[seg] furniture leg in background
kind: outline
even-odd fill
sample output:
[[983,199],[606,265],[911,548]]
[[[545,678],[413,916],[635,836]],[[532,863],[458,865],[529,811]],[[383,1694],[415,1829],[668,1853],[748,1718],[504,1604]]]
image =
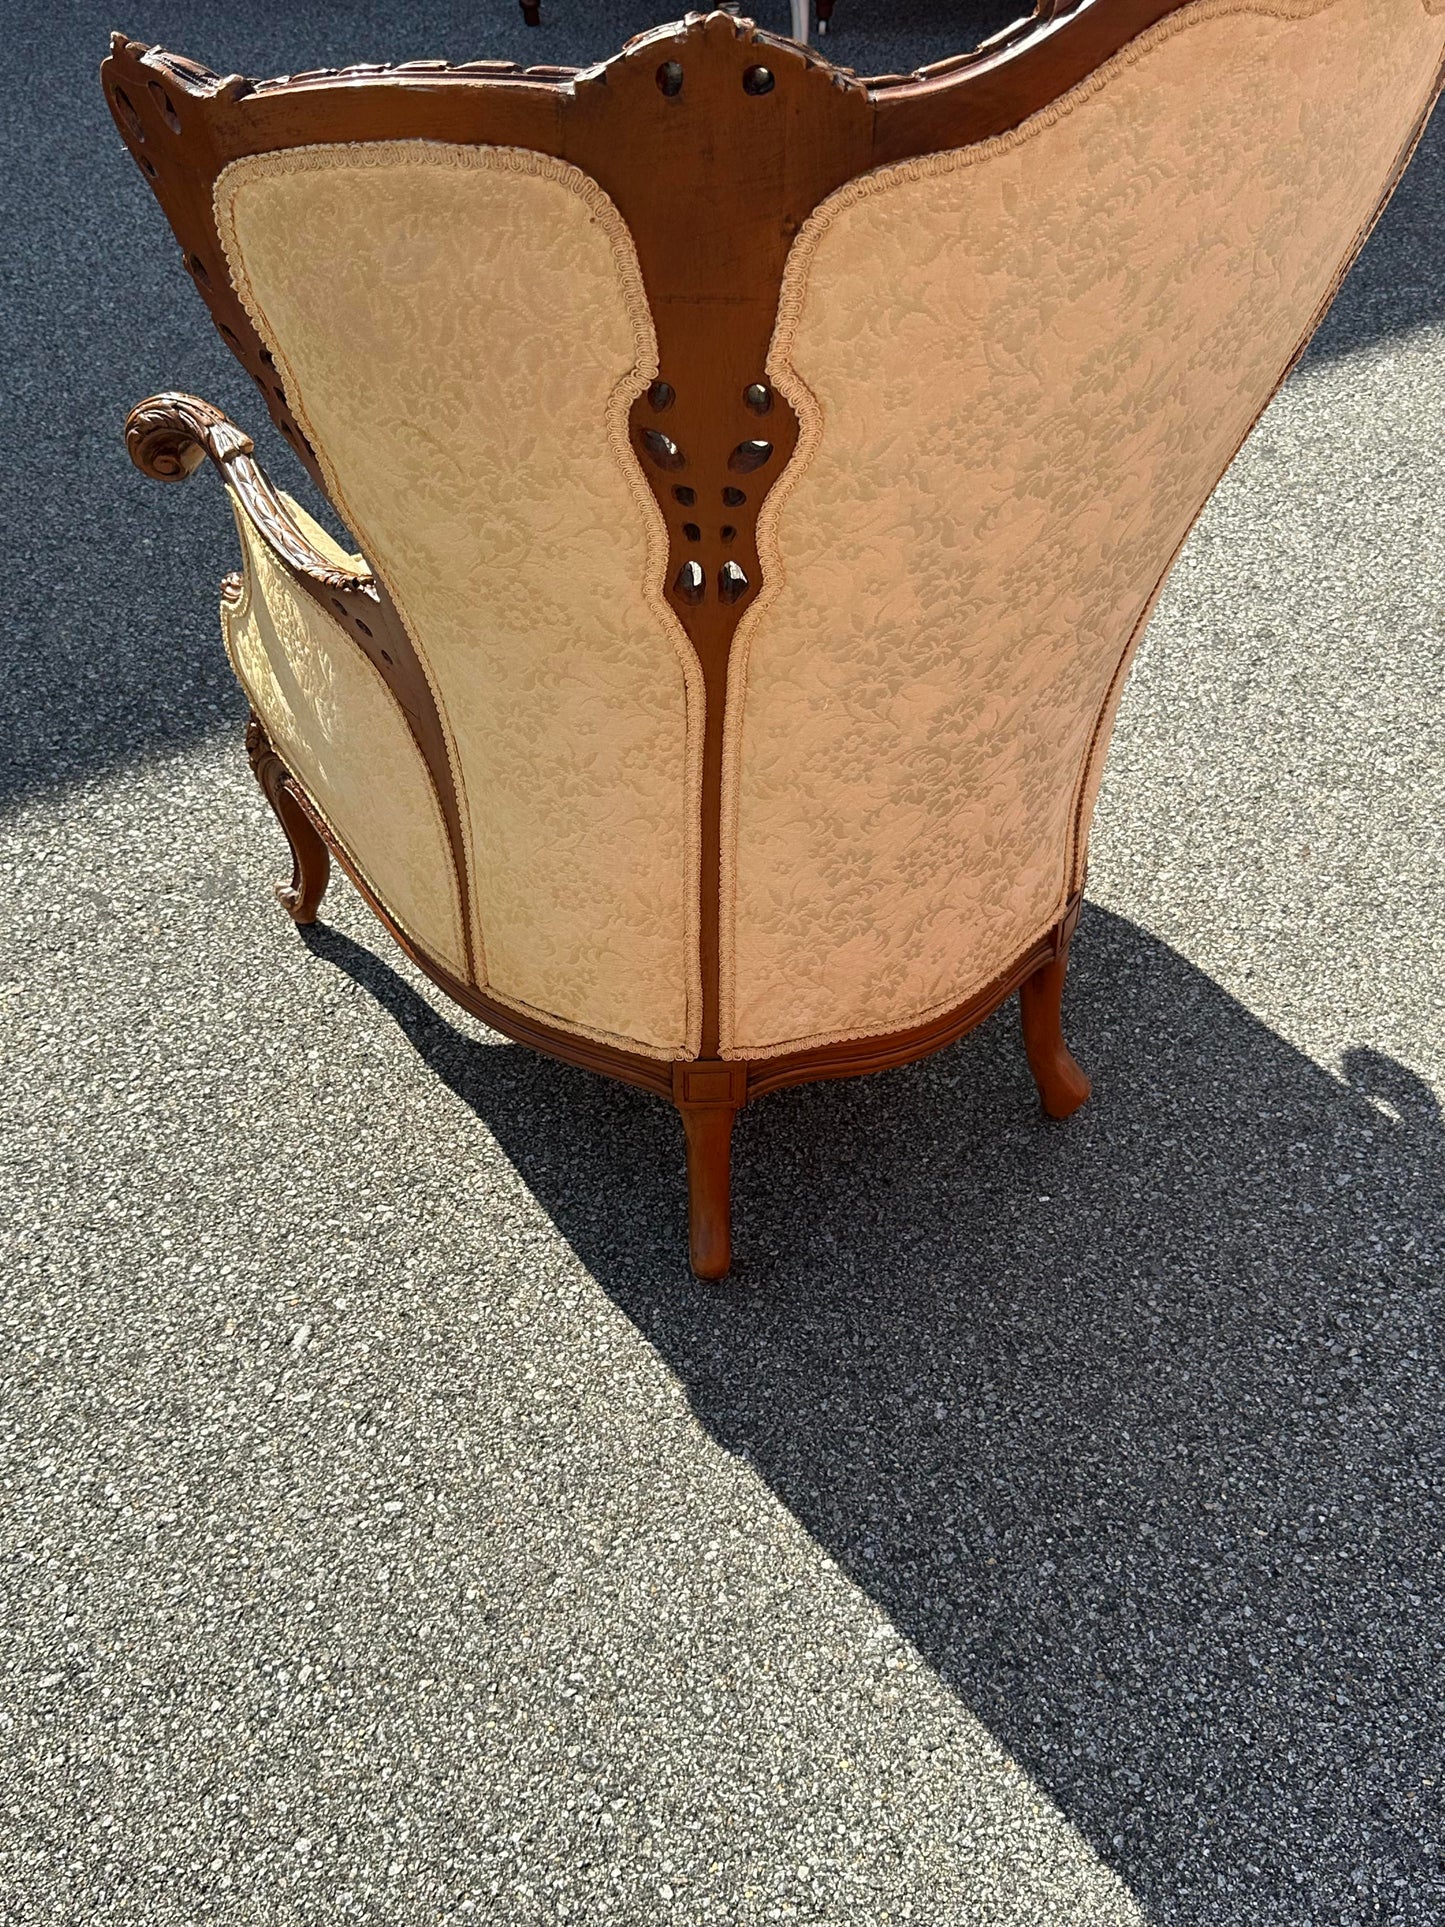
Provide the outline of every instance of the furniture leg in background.
[[297,925],[314,923],[330,877],[330,860],[328,848],[299,801],[289,771],[276,753],[254,712],[247,725],[246,746],[252,770],[287,840],[292,857],[293,869],[290,885],[277,884],[276,897]]

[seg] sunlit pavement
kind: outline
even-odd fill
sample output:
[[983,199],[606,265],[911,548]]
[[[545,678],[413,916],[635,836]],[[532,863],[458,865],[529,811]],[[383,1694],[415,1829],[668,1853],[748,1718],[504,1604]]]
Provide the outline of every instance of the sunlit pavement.
[[[8,508],[2,939],[5,1604],[0,1616],[0,1922],[809,1922],[1239,1926],[1442,1921],[1442,1473],[1441,781],[1445,766],[1445,148],[1436,129],[1314,350],[1239,461],[1188,547],[1134,674],[1104,795],[1066,1019],[1096,1096],[1066,1127],[1039,1121],[1012,1013],[911,1071],[767,1098],[738,1128],[736,1283],[707,1290],[686,1274],[681,1136],[666,1106],[509,1046],[442,1004],[340,882],[305,939],[270,900],[283,851],[239,748],[243,711],[215,636],[214,587],[235,546],[219,488],[156,489],[129,470],[118,434],[127,405],[160,386],[190,387],[230,408],[291,486],[289,459],[207,326],[159,216],[109,128],[93,73],[112,23],[230,69],[286,71],[345,57],[594,57],[650,17],[554,0],[530,37],[511,5],[299,8],[254,24],[211,2],[110,16],[78,4],[12,31],[10,344],[3,451]],[[915,19],[840,0],[834,57],[873,70],[940,55],[1011,11]]]

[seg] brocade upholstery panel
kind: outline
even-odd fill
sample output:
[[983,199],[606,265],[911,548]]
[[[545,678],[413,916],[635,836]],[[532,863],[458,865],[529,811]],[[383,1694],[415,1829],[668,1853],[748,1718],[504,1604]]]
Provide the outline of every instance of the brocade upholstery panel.
[[234,162],[216,184],[217,218],[235,283],[277,362],[290,404],[319,455],[332,496],[398,605],[434,688],[453,760],[468,845],[478,982],[494,997],[563,1027],[661,1057],[695,1054],[700,1026],[696,891],[702,680],[689,643],[664,599],[665,527],[627,443],[626,409],[656,372],[655,340],[630,237],[614,207],[590,179],[559,161],[513,149],[397,142],[293,150]]
[[[372,888],[407,935],[462,980],[467,974],[459,891],[449,841],[429,773],[398,705],[379,674],[349,636],[291,579],[239,509],[235,512],[246,565],[241,603],[222,603],[222,628],[232,666],[272,741]],[[312,536],[341,562],[343,552],[308,518],[304,518]]]
[[742,1056],[921,1024],[983,988],[1054,924],[1078,878],[1118,671],[1167,565],[1329,292],[1427,97],[1445,26],[1415,0],[1206,0],[1161,24],[1062,101],[1000,140],[880,170],[838,191],[804,227],[790,257],[769,370],[804,422],[801,449],[763,513],[764,593],[746,619],[732,656],[724,849],[734,848],[724,899],[724,1049]]

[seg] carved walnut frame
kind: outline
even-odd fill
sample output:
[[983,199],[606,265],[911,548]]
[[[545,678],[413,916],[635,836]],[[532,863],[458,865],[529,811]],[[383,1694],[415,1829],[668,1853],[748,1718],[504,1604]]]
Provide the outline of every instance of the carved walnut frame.
[[[1007,131],[1078,84],[1135,38],[1191,0],[1039,0],[1035,14],[974,51],[910,74],[860,78],[728,14],[694,15],[636,38],[613,59],[589,69],[430,61],[318,71],[254,82],[115,36],[101,76],[115,122],[179,239],[185,263],[226,343],[256,383],[276,424],[323,491],[324,479],[267,352],[230,282],[212,208],[214,180],[233,159],[304,145],[405,139],[521,146],[570,162],[601,184],[632,232],[657,331],[660,377],[632,408],[633,445],[668,525],[668,597],[697,653],[705,683],[700,920],[704,1026],[700,1059],[669,1065],[524,1018],[456,977],[404,936],[369,889],[253,717],[246,739],[254,770],[291,843],[295,872],[281,899],[298,922],[313,920],[329,873],[328,848],[414,963],[460,1004],[517,1041],[672,1098],[687,1136],[692,1266],[700,1277],[721,1278],[730,1266],[730,1139],[737,1110],[751,1098],[792,1083],[867,1073],[912,1061],[964,1035],[1018,989],[1027,1056],[1047,1115],[1066,1118],[1090,1092],[1062,1037],[1060,1007],[1078,897],[1048,936],[1017,958],[982,992],[926,1026],[747,1063],[719,1058],[720,787],[728,654],[738,622],[760,587],[757,512],[797,446],[799,422],[764,376],[786,255],[803,222],[825,197],[859,174],[911,157],[961,147]],[[168,393],[139,405],[126,425],[135,463],[157,479],[184,479],[209,455],[293,582],[339,620],[397,697],[437,790],[463,894],[463,931],[471,931],[460,816],[431,687],[382,580],[344,571],[317,550],[253,459],[251,441],[211,405]],[[1423,118],[1402,151],[1381,208],[1424,127]]]

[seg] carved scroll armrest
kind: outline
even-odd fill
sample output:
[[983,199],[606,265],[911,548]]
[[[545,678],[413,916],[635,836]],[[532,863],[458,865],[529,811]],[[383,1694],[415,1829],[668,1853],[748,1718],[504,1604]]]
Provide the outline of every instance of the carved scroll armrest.
[[208,456],[262,539],[291,570],[325,591],[361,593],[378,598],[371,572],[339,569],[334,558],[321,551],[254,458],[254,443],[216,407],[194,396],[170,391],[147,399],[132,410],[125,423],[126,448],[140,472],[160,481],[185,481]]

